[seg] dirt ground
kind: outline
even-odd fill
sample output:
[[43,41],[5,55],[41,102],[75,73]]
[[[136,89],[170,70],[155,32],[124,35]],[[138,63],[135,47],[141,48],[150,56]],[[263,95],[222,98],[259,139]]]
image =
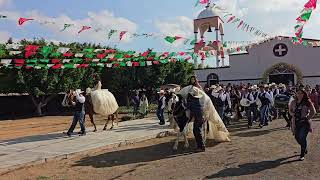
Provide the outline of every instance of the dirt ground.
[[[1,129],[0,134],[0,140],[6,140],[35,135],[41,135],[54,132],[63,131],[67,131],[72,121],[72,116],[49,116],[47,117],[41,117],[26,119],[16,120],[12,120],[0,121],[0,125]],[[96,125],[104,125],[105,121],[103,117],[95,114],[94,119]],[[93,127],[88,116],[86,116],[86,127]],[[119,113],[119,121],[123,115]],[[108,126],[109,128],[111,125],[111,121]]]
[[[86,156],[81,156],[70,159],[38,165],[17,170],[4,175],[0,179],[8,180],[15,179],[35,179],[39,180],[56,179],[61,180],[96,179],[111,180],[115,179],[134,180],[141,180],[148,179],[158,180],[179,179],[183,180],[196,179],[241,179],[245,180],[252,179],[273,179],[277,180],[286,179],[319,179],[320,173],[320,143],[319,139],[320,119],[314,121],[315,132],[309,136],[309,152],[304,162],[298,161],[299,147],[288,129],[284,128],[285,124],[284,120],[277,120],[272,122],[269,126],[261,129],[256,126],[248,131],[245,121],[235,122],[228,128],[232,135],[232,142],[228,143],[220,143],[208,142],[206,152],[202,153],[193,153],[193,147],[187,150],[183,149],[183,144],[181,143],[180,149],[176,152],[172,150],[173,142],[173,137],[169,137],[152,140],[108,151],[90,153]],[[52,118],[52,124],[58,124],[58,122],[65,122],[63,126],[67,126],[69,119],[62,120],[58,118]],[[192,146],[195,141],[191,141]]]

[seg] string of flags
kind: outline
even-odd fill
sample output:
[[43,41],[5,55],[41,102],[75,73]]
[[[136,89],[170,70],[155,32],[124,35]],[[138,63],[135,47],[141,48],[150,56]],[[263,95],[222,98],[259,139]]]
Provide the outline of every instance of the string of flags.
[[297,43],[303,43],[302,37],[303,35],[303,30],[304,26],[309,20],[312,14],[313,10],[317,9],[316,8],[317,2],[317,0],[308,0],[308,2],[304,5],[304,9],[301,12],[299,16],[296,20],[297,20],[297,23],[294,28],[295,30],[295,35],[294,42]]
[[[167,41],[165,42],[174,43],[176,40],[183,39],[190,41],[192,40],[185,37],[177,36],[173,36],[176,38],[170,38],[171,36],[159,33],[142,33],[140,34],[136,33],[132,33],[126,30],[106,29],[100,27],[96,27],[84,25],[80,27],[79,26],[79,31],[78,29],[77,34],[83,33],[84,31],[93,30],[94,32],[107,31],[107,39],[109,40],[117,33],[118,33],[118,37],[121,42],[126,35],[130,38],[134,38],[143,37],[147,38],[152,37],[156,37],[163,38]],[[20,17],[18,20],[18,25],[21,26],[25,25],[27,22],[32,21],[38,22],[41,25],[60,24],[53,21],[37,21],[36,19],[24,17]],[[73,27],[77,27],[75,24],[67,23],[66,22],[60,30],[60,32],[68,31],[69,28]],[[0,19],[3,18],[7,18],[7,16],[5,15],[0,15]],[[187,43],[184,44],[187,45]]]

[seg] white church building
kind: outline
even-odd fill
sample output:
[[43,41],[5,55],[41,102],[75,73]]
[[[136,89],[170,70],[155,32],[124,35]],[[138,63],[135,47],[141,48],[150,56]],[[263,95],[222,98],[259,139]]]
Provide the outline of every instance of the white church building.
[[[197,75],[198,79],[202,86],[208,85],[208,86],[219,83],[224,84],[233,83],[231,84],[248,83],[256,84],[260,82],[272,83],[273,82],[277,83],[294,84],[301,83],[313,85],[320,84],[320,47],[313,47],[309,45],[305,47],[301,44],[293,44],[291,38],[287,37],[277,37],[256,45],[253,45],[247,52],[229,55],[229,66],[203,69],[195,69],[195,74]],[[310,41],[319,41],[312,39],[303,39]]]

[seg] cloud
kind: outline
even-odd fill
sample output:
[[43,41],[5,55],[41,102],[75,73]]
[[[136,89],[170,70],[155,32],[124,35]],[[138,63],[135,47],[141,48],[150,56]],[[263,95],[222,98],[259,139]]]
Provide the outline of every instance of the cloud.
[[[156,20],[154,24],[157,29],[159,30],[161,34],[172,36],[180,36],[186,38],[190,38],[193,34],[193,20],[187,17],[183,16],[179,16],[174,18],[166,20]],[[183,44],[183,40],[179,40],[176,42],[172,44],[175,46],[179,46]]]
[[12,0],[0,0],[0,8],[7,7],[11,5],[12,4]]
[[[25,30],[25,26],[31,26],[42,23],[41,27],[40,31],[48,31],[52,33],[49,38],[70,42],[77,41],[83,41],[96,43],[107,42],[107,35],[109,30],[114,29],[128,31],[132,33],[136,32],[138,28],[137,24],[125,18],[121,17],[117,17],[112,13],[106,10],[98,12],[88,12],[88,17],[81,19],[74,19],[64,14],[62,14],[56,17],[49,17],[35,10],[24,13],[15,12],[11,11],[6,11],[0,12],[8,16],[8,19],[12,21],[17,22],[19,17],[26,17],[35,19],[33,22],[27,23],[21,27]],[[92,27],[89,31],[84,31],[80,34],[76,33],[81,29],[82,26],[88,26]],[[65,24],[73,24],[73,26],[61,32]],[[131,40],[128,35],[125,35],[122,41],[124,42],[128,42]],[[114,39],[111,41],[119,41],[119,36],[114,35]],[[42,24],[45,22],[47,22],[46,24]]]
[[11,36],[9,32],[5,31],[0,31],[0,43],[2,43],[7,42],[7,41],[10,37]]
[[302,8],[305,2],[300,0],[257,0],[251,1],[253,0],[239,0],[239,4],[241,4],[241,7],[246,7],[252,10],[260,11],[264,12],[268,12],[283,11],[281,12],[288,11],[295,11],[300,8]]

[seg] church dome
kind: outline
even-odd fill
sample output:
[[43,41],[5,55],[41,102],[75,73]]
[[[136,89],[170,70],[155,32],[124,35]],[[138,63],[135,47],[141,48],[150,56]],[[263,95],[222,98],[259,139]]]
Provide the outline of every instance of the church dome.
[[209,5],[210,6],[205,7],[207,8],[205,9],[199,13],[198,18],[196,19],[200,19],[212,17],[219,16],[219,14],[215,9],[214,7]]

